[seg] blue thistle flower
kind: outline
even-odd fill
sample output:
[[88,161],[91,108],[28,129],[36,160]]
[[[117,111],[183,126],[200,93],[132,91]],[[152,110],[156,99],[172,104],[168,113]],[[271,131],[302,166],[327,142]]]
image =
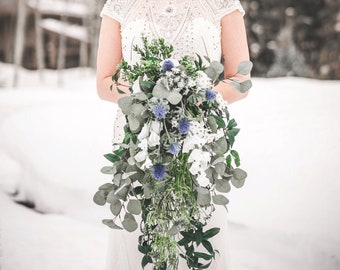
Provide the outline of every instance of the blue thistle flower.
[[189,132],[190,128],[190,124],[189,120],[185,119],[181,119],[180,121],[179,119],[178,125],[178,129],[181,134],[187,134]]
[[171,71],[172,68],[174,68],[174,63],[170,60],[164,60],[163,64],[162,65],[162,70],[163,72],[170,71]]
[[207,100],[212,100],[216,99],[216,92],[212,90],[207,90],[206,92],[206,96]]
[[165,116],[167,112],[165,106],[162,104],[158,104],[154,107],[153,112],[155,116],[158,120],[165,118]]
[[180,149],[179,145],[175,143],[171,144],[169,148],[169,152],[174,155],[178,154],[178,153]]
[[164,178],[166,170],[164,165],[160,164],[157,164],[153,166],[153,175],[156,180],[162,180]]

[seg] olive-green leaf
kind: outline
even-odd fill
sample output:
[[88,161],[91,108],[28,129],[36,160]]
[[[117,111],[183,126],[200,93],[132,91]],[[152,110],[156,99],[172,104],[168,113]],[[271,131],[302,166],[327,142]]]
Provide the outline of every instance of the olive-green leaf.
[[104,190],[100,190],[96,192],[93,198],[93,200],[96,204],[101,206],[105,205],[106,201],[106,192]]
[[134,215],[138,215],[140,214],[142,210],[140,201],[138,200],[133,199],[129,200],[129,201],[127,205],[127,208],[128,212]]
[[199,187],[197,189],[198,194],[197,195],[197,202],[198,204],[203,206],[208,205],[211,203],[211,195],[209,190],[205,188]]
[[152,258],[148,255],[144,255],[146,256],[143,256],[141,264],[143,269],[145,268],[145,267],[148,263],[152,263]]
[[194,252],[194,256],[198,258],[201,258],[205,260],[209,260],[213,257],[212,255],[200,252]]
[[225,205],[229,203],[229,200],[223,195],[214,195],[212,198],[212,199],[214,203],[214,204],[219,205]]
[[210,254],[213,255],[215,254],[212,244],[207,240],[203,240],[202,243],[203,245]]
[[122,222],[123,228],[129,232],[131,232],[135,231],[138,227],[138,225],[134,217],[131,213],[126,213]]
[[110,209],[113,215],[118,216],[120,213],[122,208],[122,204],[121,204],[120,200],[116,199],[114,200],[113,200],[110,206]]
[[203,233],[203,237],[204,239],[208,239],[211,238],[219,233],[220,229],[221,228],[214,227],[216,228],[212,228],[207,231]]
[[112,153],[107,153],[109,154],[105,154],[104,157],[111,162],[114,163],[120,160],[120,157]]
[[101,221],[103,222],[102,223],[113,229],[123,230],[124,229],[116,224],[115,223],[113,220],[109,219],[105,219]]
[[250,61],[243,61],[238,64],[237,71],[239,74],[246,75],[250,73],[252,69],[253,65],[254,64]]

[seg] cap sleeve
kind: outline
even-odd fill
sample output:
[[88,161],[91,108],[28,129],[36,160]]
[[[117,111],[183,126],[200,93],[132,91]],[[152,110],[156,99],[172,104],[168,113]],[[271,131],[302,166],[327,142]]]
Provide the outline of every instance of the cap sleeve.
[[107,0],[100,14],[101,18],[104,15],[116,20],[121,23],[122,23],[123,19],[123,14],[124,0]]
[[217,12],[217,18],[218,20],[222,19],[222,17],[236,10],[240,11],[244,16],[245,12],[239,0],[215,0],[216,4]]

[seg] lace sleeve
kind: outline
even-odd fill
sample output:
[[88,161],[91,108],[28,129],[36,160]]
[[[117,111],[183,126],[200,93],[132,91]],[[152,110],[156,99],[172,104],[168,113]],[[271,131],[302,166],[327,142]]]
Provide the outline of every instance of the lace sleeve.
[[222,17],[236,10],[239,10],[244,16],[245,12],[239,0],[215,0],[216,4],[217,12],[217,18],[218,20],[222,19]]
[[100,16],[106,15],[107,16],[116,20],[121,23],[122,23],[123,19],[123,9],[125,1],[126,0],[107,0],[100,14]]

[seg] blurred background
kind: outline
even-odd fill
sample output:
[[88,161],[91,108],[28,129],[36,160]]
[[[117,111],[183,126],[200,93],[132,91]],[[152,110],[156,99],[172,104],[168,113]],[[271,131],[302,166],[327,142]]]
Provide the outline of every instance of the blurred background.
[[[0,270],[43,270],[104,269],[107,249],[108,230],[100,223],[101,219],[109,217],[109,210],[94,205],[92,197],[98,186],[111,180],[99,172],[102,166],[108,165],[102,155],[111,151],[112,129],[117,105],[102,101],[96,96],[95,67],[100,18],[99,14],[106,0],[0,0]],[[340,175],[338,167],[340,160],[340,6],[339,0],[257,0],[243,1],[250,53],[254,66],[252,74],[254,86],[247,98],[230,106],[231,115],[235,117],[241,129],[235,147],[241,155],[242,168],[249,172],[246,184],[241,190],[232,190],[229,196],[230,253],[233,270],[304,270],[340,270],[340,236],[338,232],[340,225]]]

